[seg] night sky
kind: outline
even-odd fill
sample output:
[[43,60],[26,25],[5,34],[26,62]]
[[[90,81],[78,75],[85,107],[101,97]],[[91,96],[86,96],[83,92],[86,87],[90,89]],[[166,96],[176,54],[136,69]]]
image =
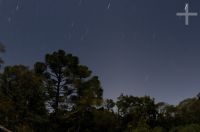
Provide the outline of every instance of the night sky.
[[[5,62],[4,66],[6,65],[23,64],[31,67],[35,62],[43,60],[46,53],[50,53],[59,49],[62,49],[79,57],[81,64],[87,65],[93,72],[94,75],[98,75],[102,83],[104,91],[104,97],[115,99],[122,93],[137,96],[149,95],[155,97],[156,101],[164,101],[172,104],[176,104],[183,99],[196,96],[200,89],[200,0],[0,0],[0,41],[3,42],[6,48],[6,53],[1,55]],[[189,2],[189,11],[199,13],[197,17],[190,17],[188,26],[185,25],[185,18],[176,16],[176,12],[184,12],[185,2]]]

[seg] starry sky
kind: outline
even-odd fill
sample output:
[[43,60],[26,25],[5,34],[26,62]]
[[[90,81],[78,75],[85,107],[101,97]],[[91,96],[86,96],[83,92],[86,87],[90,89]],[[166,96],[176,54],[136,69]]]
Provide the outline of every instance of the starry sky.
[[149,95],[153,97],[158,101],[163,101],[172,104],[176,104],[183,99],[196,96],[200,89],[200,16],[189,18],[189,25],[185,26],[185,18],[176,16],[176,12],[185,12],[185,3],[189,3],[189,11],[200,13],[200,0],[0,0],[0,41],[3,42],[6,48],[6,53],[0,55],[4,60],[6,65],[23,64],[31,67],[37,61],[43,61],[45,53],[50,53],[59,49],[62,49],[79,57],[81,64],[85,64],[92,70],[94,75],[98,75],[101,81],[104,92],[104,97],[115,99],[122,93],[130,95],[139,96]]

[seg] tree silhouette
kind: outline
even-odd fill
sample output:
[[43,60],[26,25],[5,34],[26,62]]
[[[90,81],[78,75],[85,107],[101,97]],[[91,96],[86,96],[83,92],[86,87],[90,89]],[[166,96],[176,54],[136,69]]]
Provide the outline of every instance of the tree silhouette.
[[[45,61],[35,63],[33,70],[23,65],[6,66],[0,74],[0,131],[12,131],[21,132],[34,131],[41,132],[43,131],[52,132],[56,131],[63,132],[126,132],[130,131],[137,132],[141,131],[146,132],[176,132],[193,131],[198,132],[200,128],[200,94],[197,95],[198,98],[193,98],[185,99],[176,106],[162,102],[155,104],[154,99],[148,96],[140,97],[129,95],[121,95],[118,97],[116,102],[111,99],[103,99],[102,97],[103,91],[99,80],[97,76],[93,76],[88,67],[79,63],[79,59],[71,54],[67,54],[62,49],[45,56]],[[0,52],[4,52],[5,48],[1,46]]]
[[35,72],[41,75],[43,75],[46,79],[45,83],[48,91],[47,93],[49,97],[49,102],[53,109],[56,114],[59,110],[66,110],[68,111],[78,106],[94,105],[100,103],[102,99],[102,89],[99,82],[98,77],[92,76],[91,75],[91,71],[87,68],[89,67],[81,65],[80,66],[78,57],[74,56],[71,54],[66,54],[63,50],[59,50],[56,52],[51,53],[53,54],[47,54],[45,58],[45,62],[37,62],[35,65]]

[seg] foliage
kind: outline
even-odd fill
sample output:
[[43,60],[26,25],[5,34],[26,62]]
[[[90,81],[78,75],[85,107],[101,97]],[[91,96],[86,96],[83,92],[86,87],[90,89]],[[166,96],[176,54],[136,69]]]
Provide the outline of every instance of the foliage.
[[75,108],[77,109],[77,106],[87,107],[90,106],[101,104],[102,96],[102,89],[100,85],[100,82],[96,76],[91,76],[91,72],[88,68],[87,66],[81,65],[80,66],[78,57],[74,56],[71,54],[67,54],[62,50],[57,51],[59,52],[53,52],[53,54],[47,54],[45,58],[45,62],[37,62],[35,65],[35,72],[45,77],[45,82],[47,90],[47,94],[49,97],[49,102],[48,102],[56,114],[58,114],[57,112],[65,110],[65,111],[69,111]]
[[154,102],[154,100],[147,96],[142,97],[138,97],[128,96],[121,95],[118,99],[117,103],[118,113],[122,118],[122,122],[123,124],[127,124],[127,127],[128,129],[133,128],[140,126],[140,127],[147,126],[154,127],[155,124],[157,111],[156,110],[156,106]]
[[45,119],[42,119],[42,116],[45,116],[47,113],[45,106],[44,99],[44,94],[41,82],[39,78],[31,71],[26,67],[21,65],[17,65],[15,66],[11,66],[5,67],[4,71],[1,75],[0,77],[1,85],[0,90],[1,98],[0,103],[0,107],[1,115],[0,113],[1,123],[5,123],[5,121],[7,125],[14,130],[18,129],[17,126],[25,126],[22,124],[29,122],[29,127],[33,127],[38,123],[45,121]]
[[[45,56],[45,61],[35,63],[33,70],[23,65],[6,66],[0,74],[0,127],[9,129],[16,132],[41,132],[45,131],[49,132],[53,132],[57,131],[62,132],[168,132],[199,132],[200,128],[200,104],[199,95],[195,98],[185,99],[176,106],[170,105],[163,102],[155,103],[154,99],[148,96],[138,97],[130,95],[120,95],[116,101],[109,99],[103,99],[103,90],[99,79],[97,76],[93,76],[91,71],[87,66],[79,64],[79,59],[71,54],[67,54],[62,49]],[[0,53],[5,49],[0,47]]]

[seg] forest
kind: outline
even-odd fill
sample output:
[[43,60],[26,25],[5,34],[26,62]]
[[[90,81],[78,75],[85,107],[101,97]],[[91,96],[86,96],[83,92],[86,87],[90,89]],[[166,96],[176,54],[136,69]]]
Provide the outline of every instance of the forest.
[[[200,94],[197,94],[190,98],[184,100],[175,106],[164,102],[155,102],[155,98],[147,96],[139,97],[121,94],[116,100],[103,98],[103,89],[98,76],[93,75],[91,70],[86,66],[79,63],[79,58],[62,50],[59,50],[52,53],[46,54],[43,62],[37,62],[32,66],[28,67],[21,64],[10,66],[1,67],[0,80],[0,131],[11,132],[200,132]],[[4,48],[0,48],[0,52],[4,52]],[[1,66],[3,63],[4,58],[1,58]]]

